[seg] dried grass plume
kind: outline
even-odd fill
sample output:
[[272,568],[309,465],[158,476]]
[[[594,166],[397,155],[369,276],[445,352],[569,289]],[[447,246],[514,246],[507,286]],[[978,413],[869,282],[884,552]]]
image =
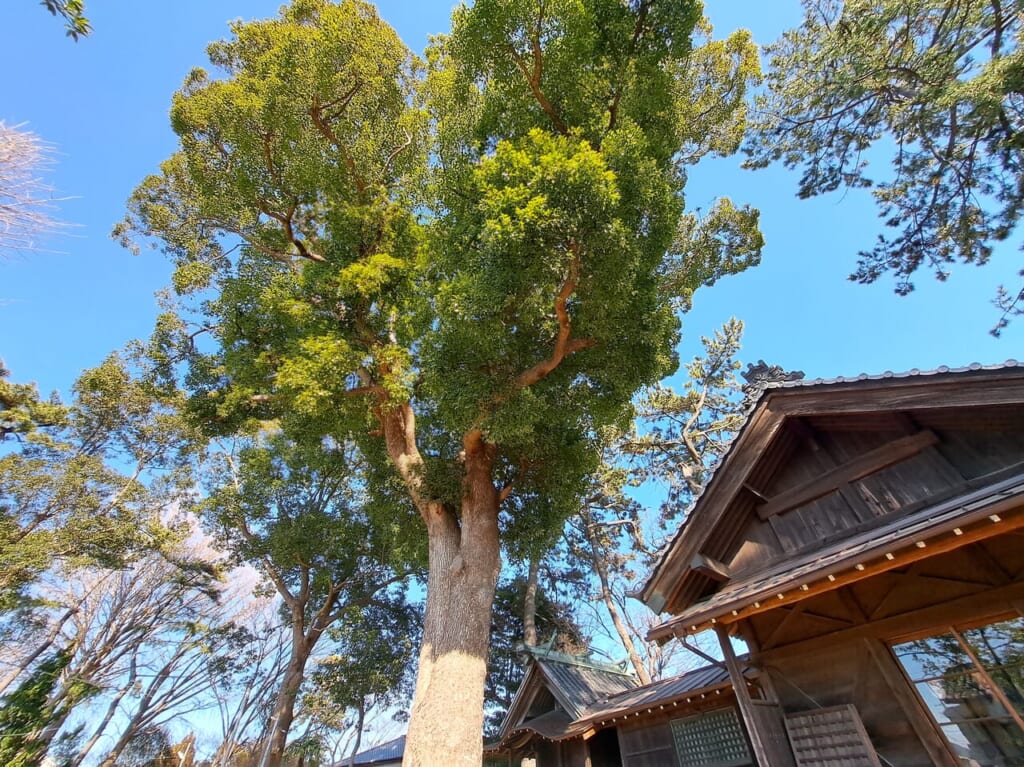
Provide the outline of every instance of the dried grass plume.
[[11,127],[0,121],[0,258],[18,252],[37,250],[40,238],[62,227],[49,213],[55,202],[51,188],[42,182],[40,173],[51,164],[52,147],[33,133],[25,130],[20,125]]

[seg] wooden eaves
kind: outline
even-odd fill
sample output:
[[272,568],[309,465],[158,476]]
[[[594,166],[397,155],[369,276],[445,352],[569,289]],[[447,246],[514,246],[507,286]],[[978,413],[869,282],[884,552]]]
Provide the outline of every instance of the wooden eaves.
[[[677,613],[693,604],[695,594],[726,583],[729,573],[693,565],[708,560],[709,541],[721,538],[722,528],[735,526],[737,520],[727,521],[727,517],[736,515],[734,500],[742,493],[754,494],[747,480],[787,422],[821,414],[838,415],[909,411],[942,403],[943,407],[1020,404],[1022,368],[1013,359],[1001,365],[988,367],[977,365],[957,370],[942,368],[925,373],[919,371],[823,381],[788,382],[767,388],[756,401],[749,416],[702,493],[695,501],[688,519],[667,548],[637,596],[656,614],[667,610]],[[864,459],[865,465],[842,466],[835,476],[815,488],[806,488],[798,503],[818,493],[827,492],[836,484],[863,471],[870,471],[930,445],[931,435],[924,433],[900,441]],[[757,497],[759,516],[769,516],[795,500]]]
[[895,521],[890,527],[873,530],[828,549],[803,557],[749,581],[733,584],[652,629],[646,637],[653,641],[662,641],[712,628],[719,624],[730,624],[747,617],[797,602],[924,559],[1024,527],[1024,472],[990,487],[954,498]]

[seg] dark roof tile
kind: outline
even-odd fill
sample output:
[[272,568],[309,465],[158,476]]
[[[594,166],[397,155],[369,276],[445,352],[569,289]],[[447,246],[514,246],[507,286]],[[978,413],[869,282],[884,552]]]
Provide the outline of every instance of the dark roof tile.
[[[381,762],[399,760],[403,757],[406,737],[407,736],[403,735],[397,738],[362,752],[356,755],[355,760],[355,765],[372,765]],[[347,759],[339,763],[343,765],[349,764]]]

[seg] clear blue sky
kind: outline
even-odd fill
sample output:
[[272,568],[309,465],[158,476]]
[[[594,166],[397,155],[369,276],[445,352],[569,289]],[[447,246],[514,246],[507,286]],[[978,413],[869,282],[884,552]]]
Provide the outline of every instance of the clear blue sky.
[[[45,251],[0,261],[0,354],[17,381],[37,381],[43,391],[67,390],[78,373],[130,339],[148,335],[157,308],[152,294],[168,280],[169,267],[159,254],[149,251],[136,258],[108,238],[112,226],[122,217],[127,196],[176,146],[166,118],[171,97],[191,67],[205,64],[205,43],[226,35],[228,19],[276,15],[279,0],[180,0],[164,3],[86,0],[95,33],[76,44],[63,37],[61,26],[34,0],[4,0],[0,16],[0,117],[9,125],[23,123],[56,147],[56,163],[46,180],[64,197],[57,215],[74,226],[45,242]],[[699,348],[699,338],[733,315],[747,323],[743,360],[765,359],[815,378],[1024,358],[1024,320],[1017,320],[998,341],[986,334],[998,317],[989,303],[999,282],[1011,283],[1022,259],[1014,244],[1004,249],[987,268],[957,268],[945,285],[922,273],[917,292],[905,299],[893,295],[890,281],[867,287],[846,282],[858,250],[870,247],[880,227],[873,206],[865,194],[852,192],[806,202],[795,199],[795,177],[780,170],[742,172],[736,158],[702,166],[693,172],[686,199],[692,207],[706,207],[720,194],[760,207],[767,244],[760,267],[697,293],[694,310],[684,319],[684,360]],[[764,44],[800,18],[798,0],[710,0],[707,10],[719,34],[744,25]],[[382,14],[414,50],[422,51],[428,34],[447,31],[452,0],[391,1],[378,3]]]

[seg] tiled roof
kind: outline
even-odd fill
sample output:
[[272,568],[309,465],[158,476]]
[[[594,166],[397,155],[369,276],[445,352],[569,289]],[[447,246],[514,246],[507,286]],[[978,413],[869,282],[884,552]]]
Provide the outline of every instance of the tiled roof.
[[585,708],[604,698],[635,688],[638,684],[636,678],[619,670],[615,670],[582,663],[568,663],[563,660],[537,658],[537,664],[550,686],[552,692],[566,708],[572,718],[578,718]]
[[550,740],[556,740],[565,736],[574,721],[566,712],[559,710],[554,710],[525,721],[515,728],[511,733],[516,734],[526,731],[530,731]]
[[[356,755],[355,760],[355,765],[372,765],[377,763],[397,760],[401,760],[403,756],[406,737],[407,736],[403,735],[395,739],[362,752]],[[347,765],[349,760],[345,759],[341,764]]]
[[713,665],[687,672],[681,675],[642,686],[636,686],[595,700],[572,720],[564,711],[553,711],[523,722],[507,732],[501,741],[487,746],[488,751],[499,751],[513,743],[524,733],[535,733],[549,740],[561,740],[579,736],[595,725],[616,717],[643,711],[662,705],[685,701],[691,697],[719,693],[731,687],[728,671],[721,667]]
[[688,695],[699,694],[705,691],[730,685],[729,674],[725,668],[715,665],[711,665],[687,672],[681,675],[635,688],[595,703],[587,708],[579,718],[580,722],[594,722],[634,711],[683,699]]
[[768,383],[763,387],[767,390],[785,388],[800,388],[812,386],[843,384],[865,381],[875,381],[923,376],[931,376],[947,374],[962,374],[980,371],[992,371],[1019,367],[1021,363],[1014,359],[1009,359],[1004,362],[988,365],[983,365],[979,363],[972,363],[966,366],[954,368],[943,366],[928,370],[913,369],[901,372],[886,371],[880,374],[869,375],[864,373],[851,377],[845,377],[841,376],[832,378],[804,379],[789,381],[780,381]]
[[1022,363],[1011,357],[1004,362],[988,365],[976,363],[954,368],[943,366],[923,371],[916,368],[901,372],[888,371],[872,375],[862,373],[856,376],[778,381],[761,384],[759,394],[753,398],[744,416],[744,423],[733,435],[728,445],[711,468],[702,490],[692,498],[681,524],[674,535],[666,539],[655,556],[654,564],[641,583],[630,595],[639,599],[657,577],[665,559],[685,533],[692,512],[712,483],[718,471],[728,460],[750,422],[750,417],[770,392],[785,389],[802,389],[859,384],[865,382],[876,382],[894,379],[908,379],[922,377],[934,377],[946,375],[958,376],[987,371],[1013,370],[1022,367]]

